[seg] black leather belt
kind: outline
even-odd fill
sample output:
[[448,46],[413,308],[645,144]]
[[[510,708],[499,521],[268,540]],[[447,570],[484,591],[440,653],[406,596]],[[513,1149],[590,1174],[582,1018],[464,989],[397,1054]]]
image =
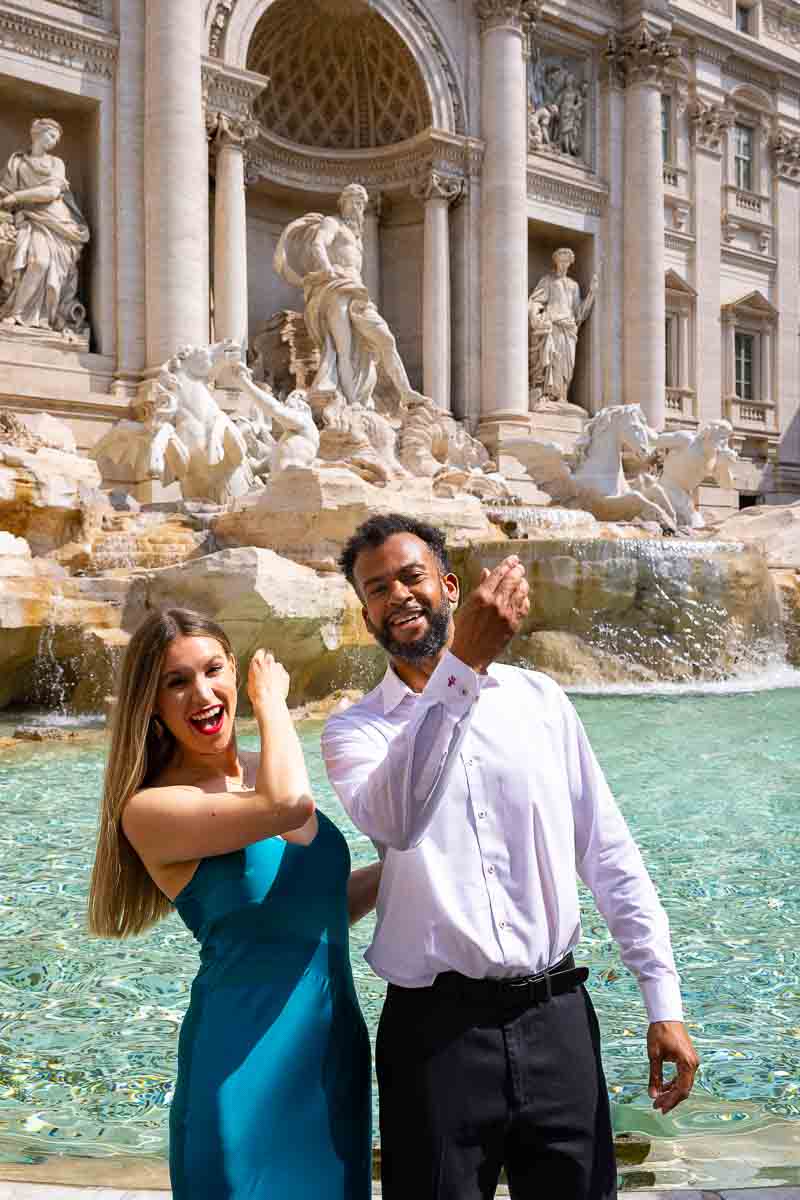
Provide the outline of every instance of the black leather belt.
[[455,972],[447,972],[437,975],[433,985],[435,991],[445,990],[453,993],[463,1000],[480,1004],[539,1004],[572,990],[585,982],[589,975],[589,969],[577,966],[571,953],[542,973],[527,976],[474,979]]

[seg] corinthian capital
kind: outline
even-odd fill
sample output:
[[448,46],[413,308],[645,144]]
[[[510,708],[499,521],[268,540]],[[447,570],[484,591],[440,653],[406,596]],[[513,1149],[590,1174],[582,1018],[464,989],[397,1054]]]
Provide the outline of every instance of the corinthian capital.
[[620,81],[626,84],[646,83],[656,87],[662,87],[669,68],[675,63],[679,56],[678,48],[672,43],[670,33],[654,28],[643,19],[634,31],[620,38],[613,34],[609,36],[605,57],[609,67]]
[[222,112],[206,112],[206,128],[209,139],[214,145],[217,150],[226,147],[236,147],[244,150],[247,144],[252,141],[258,136],[259,128],[257,122],[245,116],[235,116]]
[[508,28],[526,35],[537,22],[544,0],[476,0],[476,9],[480,24],[481,34],[496,28]]
[[792,134],[785,130],[778,130],[771,139],[770,143],[776,174],[784,178],[795,180],[800,179],[800,136]]
[[712,103],[696,98],[690,107],[691,132],[696,146],[703,150],[717,153],[721,152],[722,139],[726,130],[734,123],[734,111],[719,104]]
[[449,204],[457,200],[463,191],[464,182],[462,178],[444,174],[431,167],[422,173],[411,185],[410,189],[413,196],[424,203],[432,199],[444,200]]

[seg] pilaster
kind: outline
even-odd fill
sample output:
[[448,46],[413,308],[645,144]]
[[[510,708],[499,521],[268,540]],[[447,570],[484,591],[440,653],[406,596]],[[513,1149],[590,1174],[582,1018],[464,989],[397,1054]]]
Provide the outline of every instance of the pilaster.
[[695,375],[697,382],[697,413],[702,422],[722,417],[724,409],[723,384],[727,385],[722,376],[723,341],[720,317],[721,228],[720,211],[722,188],[722,159],[728,131],[733,122],[733,112],[722,106],[697,97],[689,109],[691,138],[694,152],[694,201],[696,248],[694,271],[694,284],[697,294],[696,316],[697,328],[697,361]]

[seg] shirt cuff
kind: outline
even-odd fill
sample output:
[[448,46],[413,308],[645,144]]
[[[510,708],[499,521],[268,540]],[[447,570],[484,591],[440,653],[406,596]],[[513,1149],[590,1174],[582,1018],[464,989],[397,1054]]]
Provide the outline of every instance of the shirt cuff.
[[433,672],[423,692],[424,699],[432,703],[441,703],[450,711],[462,716],[477,699],[480,691],[480,684],[478,674],[448,650]]
[[679,981],[676,975],[668,974],[638,982],[639,983],[650,1023],[660,1021],[684,1021]]

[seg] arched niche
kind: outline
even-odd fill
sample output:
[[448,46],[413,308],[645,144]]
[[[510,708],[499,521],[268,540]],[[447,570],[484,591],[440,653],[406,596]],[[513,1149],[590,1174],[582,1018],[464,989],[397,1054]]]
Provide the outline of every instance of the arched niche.
[[[433,128],[450,134],[465,134],[467,123],[464,92],[457,68],[443,36],[431,17],[416,0],[370,0],[368,11],[383,19],[395,32],[406,46],[423,80],[430,108],[430,122]],[[210,0],[205,13],[210,55],[219,57],[228,66],[246,68],[252,40],[259,24],[274,6],[281,4],[282,0]],[[359,0],[321,0],[323,7],[339,5],[345,13]],[[303,7],[320,4],[320,0],[303,0]]]

